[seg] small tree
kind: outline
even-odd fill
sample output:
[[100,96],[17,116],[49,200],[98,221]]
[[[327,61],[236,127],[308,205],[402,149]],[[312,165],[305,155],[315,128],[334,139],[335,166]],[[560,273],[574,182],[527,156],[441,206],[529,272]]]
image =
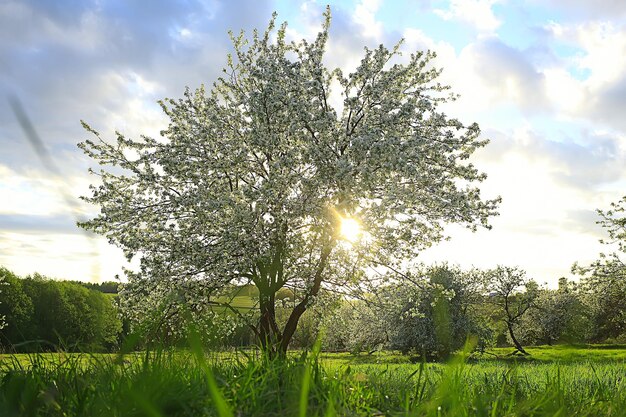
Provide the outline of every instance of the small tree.
[[592,323],[592,329],[589,333],[589,339],[593,342],[603,342],[609,339],[620,342],[626,341],[626,281],[615,276],[607,275],[598,275],[592,274],[583,278],[580,283],[581,292],[580,297],[586,309],[586,313],[589,317]]
[[406,352],[411,351],[442,360],[464,345],[471,335],[484,340],[485,327],[474,313],[474,306],[482,302],[482,277],[475,271],[463,271],[456,267],[443,264],[414,271],[411,277],[407,276],[397,285],[382,289],[388,295],[379,297],[387,302],[385,325],[389,334],[389,347]]
[[515,334],[515,328],[518,324],[520,320],[535,303],[538,293],[538,286],[536,282],[527,278],[525,271],[517,268],[498,266],[497,268],[486,273],[486,285],[489,299],[502,310],[509,335],[517,351],[525,355],[528,355]]
[[521,320],[520,329],[521,339],[528,343],[538,344],[552,344],[559,341],[578,342],[584,341],[590,335],[591,319],[592,315],[588,307],[583,304],[576,284],[563,278],[559,282],[559,288],[555,290],[543,289],[539,291],[535,304]]
[[626,264],[623,259],[626,249],[626,200],[626,196],[612,204],[608,210],[597,210],[600,217],[598,223],[608,232],[608,238],[599,241],[614,249],[609,253],[601,253],[598,259],[587,266],[573,264],[572,271],[585,277],[581,280],[584,300],[593,315],[595,329],[592,341],[602,341],[608,338],[623,338],[626,334]]
[[[314,42],[286,42],[284,23],[272,42],[275,17],[262,37],[255,32],[250,44],[242,34],[233,38],[235,54],[209,94],[203,87],[192,94],[188,89],[183,99],[160,102],[171,123],[160,138],[129,139],[118,133],[115,145],[102,140],[97,132],[84,123],[84,127],[99,139],[78,144],[97,163],[119,168],[98,173],[102,182],[86,200],[101,207],[101,215],[79,225],[104,236],[123,249],[127,258],[140,257],[140,272],[128,273],[129,283],[121,293],[142,310],[144,300],[178,299],[168,294],[184,286],[187,293],[212,294],[198,303],[224,303],[219,291],[231,284],[253,284],[259,289],[258,324],[254,328],[263,349],[285,353],[303,313],[313,302],[323,286],[345,286],[367,277],[363,272],[371,261],[384,264],[412,257],[424,247],[441,240],[444,223],[460,223],[474,229],[495,214],[499,199],[483,201],[476,184],[487,177],[466,161],[476,149],[485,145],[477,124],[467,126],[437,110],[439,104],[451,98],[436,81],[439,71],[429,66],[434,53],[413,53],[405,64],[395,63],[399,47],[367,50],[358,68],[347,76],[322,64],[331,16],[327,10],[323,29]],[[282,328],[276,322],[276,293],[288,285],[299,298]],[[352,229],[359,223],[364,235],[360,241],[341,233],[348,221]],[[333,107],[330,88],[334,82],[339,88],[340,104]],[[160,293],[145,296],[154,289]]]
[[626,216],[623,215],[626,211],[626,196],[617,202],[611,203],[610,210],[596,210],[601,219],[596,223],[603,227],[608,233],[609,239],[601,239],[600,242],[613,247],[613,251],[609,253],[601,253],[599,259],[585,267],[574,263],[573,271],[590,276],[609,285],[616,280],[624,281],[626,277],[626,264],[619,255],[626,253]]

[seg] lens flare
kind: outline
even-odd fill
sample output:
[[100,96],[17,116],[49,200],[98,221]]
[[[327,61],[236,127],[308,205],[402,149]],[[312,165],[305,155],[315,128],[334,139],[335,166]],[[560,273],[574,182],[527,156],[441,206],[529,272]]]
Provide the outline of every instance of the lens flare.
[[360,223],[356,220],[352,218],[342,218],[340,226],[340,235],[346,240],[350,242],[354,242],[358,240],[361,234],[361,227]]

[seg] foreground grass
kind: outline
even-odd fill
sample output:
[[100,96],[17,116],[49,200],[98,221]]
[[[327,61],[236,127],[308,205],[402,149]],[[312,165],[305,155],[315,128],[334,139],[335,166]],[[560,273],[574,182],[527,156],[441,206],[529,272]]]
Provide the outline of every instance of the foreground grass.
[[0,416],[255,416],[364,416],[379,415],[402,416],[495,416],[508,415],[531,416],[626,416],[626,390],[623,386],[626,373],[625,362],[604,360],[602,354],[590,349],[574,354],[580,348],[566,348],[568,361],[551,360],[556,348],[544,348],[544,358],[524,363],[487,359],[467,360],[461,356],[449,364],[408,363],[408,358],[397,355],[376,355],[357,357],[339,354],[303,355],[280,361],[273,361],[244,353],[203,355],[196,348],[188,352],[157,352],[121,357],[110,355],[44,355],[1,357]]

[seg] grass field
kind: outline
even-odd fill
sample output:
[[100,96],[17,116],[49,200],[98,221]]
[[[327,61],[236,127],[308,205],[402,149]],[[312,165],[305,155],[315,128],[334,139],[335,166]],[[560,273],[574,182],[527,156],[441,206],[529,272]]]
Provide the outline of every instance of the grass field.
[[411,363],[410,357],[389,353],[366,355],[332,354],[306,355],[296,352],[286,360],[273,362],[247,352],[202,354],[200,350],[145,353],[124,356],[79,354],[1,355],[0,415],[5,416],[286,416],[352,416],[388,415],[393,416],[514,416],[626,416],[626,346],[547,346],[530,348],[531,359],[499,359],[493,355],[505,356],[512,349],[492,350],[488,355],[464,357],[460,355],[449,364],[427,363]]

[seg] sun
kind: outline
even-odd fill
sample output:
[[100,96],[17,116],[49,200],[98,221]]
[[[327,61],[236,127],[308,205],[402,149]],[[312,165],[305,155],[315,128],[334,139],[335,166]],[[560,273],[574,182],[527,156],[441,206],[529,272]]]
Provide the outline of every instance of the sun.
[[349,218],[342,218],[340,226],[340,235],[346,240],[350,242],[354,242],[358,240],[362,232],[360,223],[356,219],[347,217]]

